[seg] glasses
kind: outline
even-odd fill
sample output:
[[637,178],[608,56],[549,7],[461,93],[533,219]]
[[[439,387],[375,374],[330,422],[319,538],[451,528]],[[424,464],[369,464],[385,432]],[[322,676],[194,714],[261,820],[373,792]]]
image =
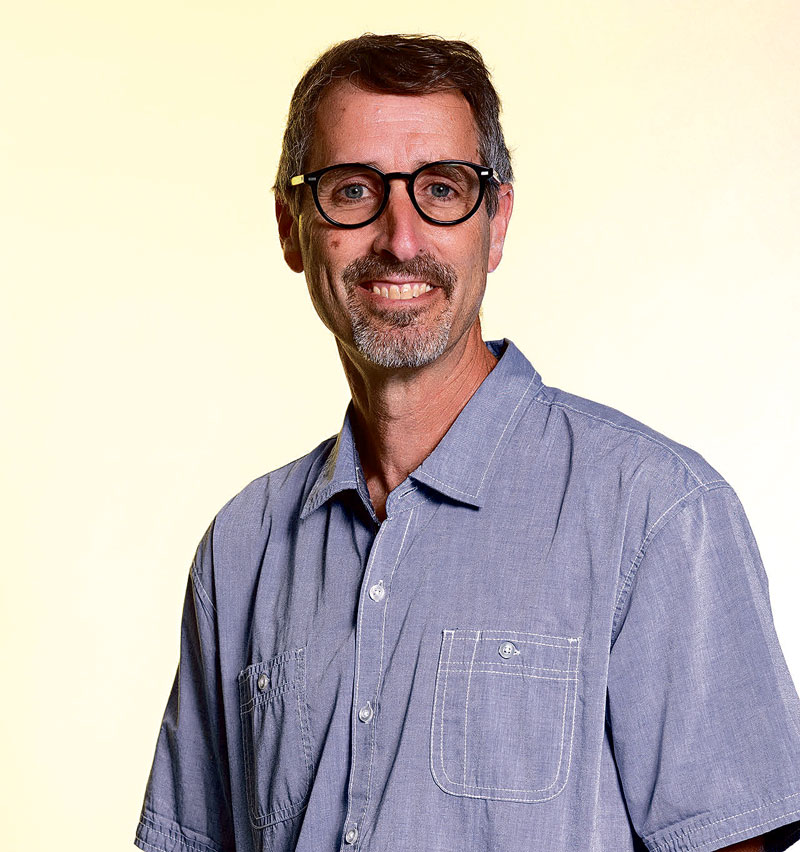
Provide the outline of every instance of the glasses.
[[321,215],[330,223],[341,228],[356,228],[365,226],[376,220],[387,206],[391,179],[404,179],[412,204],[423,219],[436,225],[456,225],[470,218],[479,208],[489,182],[499,185],[491,168],[460,160],[446,160],[427,164],[410,173],[400,172],[384,173],[371,166],[358,163],[338,164],[291,178],[291,186],[306,184],[310,186],[315,204]]

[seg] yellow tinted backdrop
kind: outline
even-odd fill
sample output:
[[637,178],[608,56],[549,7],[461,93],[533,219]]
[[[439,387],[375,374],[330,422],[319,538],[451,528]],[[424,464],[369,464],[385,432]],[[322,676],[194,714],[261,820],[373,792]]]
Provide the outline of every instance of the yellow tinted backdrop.
[[491,276],[483,313],[486,338],[512,337],[550,383],[615,406],[701,452],[737,488],[766,560],[777,630],[795,680],[800,680],[796,530],[800,393],[797,382],[800,191],[800,4],[760,0],[460,3],[407,0],[392,9],[364,3],[153,2],[27,1],[4,13],[0,32],[0,273],[2,280],[4,534],[2,615],[2,846],[27,852],[129,850],[163,710],[177,661],[180,607],[194,545],[219,507],[252,478],[306,452],[339,428],[348,395],[332,341],[310,308],[303,280],[282,265],[272,217],[271,187],[290,93],[303,68],[328,44],[364,32],[432,32],[469,39],[482,50],[504,102],[504,124],[517,169],[516,207],[501,268]]

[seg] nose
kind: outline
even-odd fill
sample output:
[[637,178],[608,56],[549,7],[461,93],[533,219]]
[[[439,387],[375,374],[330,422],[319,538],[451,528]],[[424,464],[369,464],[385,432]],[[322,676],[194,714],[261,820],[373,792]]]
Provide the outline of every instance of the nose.
[[413,205],[404,181],[400,179],[391,181],[387,205],[380,217],[372,225],[376,228],[373,251],[381,255],[390,255],[398,261],[407,261],[412,259],[423,250],[425,224]]

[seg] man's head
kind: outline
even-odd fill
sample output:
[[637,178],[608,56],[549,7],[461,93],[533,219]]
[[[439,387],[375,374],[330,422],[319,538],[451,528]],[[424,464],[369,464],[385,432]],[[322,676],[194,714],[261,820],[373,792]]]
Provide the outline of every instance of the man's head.
[[[434,360],[479,323],[477,318],[487,274],[499,263],[511,205],[511,164],[499,122],[499,100],[478,51],[466,43],[429,36],[367,35],[333,46],[315,62],[300,81],[292,99],[275,188],[279,230],[286,260],[292,269],[305,272],[315,308],[349,355],[383,367],[419,367]],[[459,210],[466,215],[456,224],[441,224],[441,219],[452,221],[458,213],[440,213],[451,199],[461,198],[468,183],[471,202]],[[315,172],[344,163],[363,163],[374,171],[324,173],[314,186]],[[355,205],[356,200],[378,216],[357,227],[365,218],[350,210],[339,216],[345,204]],[[426,163],[458,160],[475,166],[441,167],[419,171]],[[380,173],[414,173],[413,194],[408,179],[391,177],[382,184]],[[332,216],[328,215],[332,198],[340,200]]]

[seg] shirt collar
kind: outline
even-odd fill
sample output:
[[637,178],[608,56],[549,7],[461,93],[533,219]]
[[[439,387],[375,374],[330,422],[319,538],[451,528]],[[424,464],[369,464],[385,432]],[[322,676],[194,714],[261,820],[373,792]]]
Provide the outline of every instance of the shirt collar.
[[[452,425],[429,456],[410,474],[410,478],[456,501],[479,507],[484,503],[492,464],[533,396],[542,385],[542,378],[512,341],[505,339],[485,342],[499,361],[475,392]],[[343,426],[311,490],[301,513],[301,520],[340,491],[350,489],[358,491],[365,504],[369,506],[369,498],[353,436],[352,421],[353,406],[351,402],[345,415]]]
[[[300,517],[303,519],[336,494],[347,489],[356,490],[361,493],[362,499],[366,496],[368,505],[369,498],[355,445],[352,424],[353,405],[352,400],[347,409],[342,427],[317,477],[305,502]],[[363,491],[360,486],[363,482]]]

